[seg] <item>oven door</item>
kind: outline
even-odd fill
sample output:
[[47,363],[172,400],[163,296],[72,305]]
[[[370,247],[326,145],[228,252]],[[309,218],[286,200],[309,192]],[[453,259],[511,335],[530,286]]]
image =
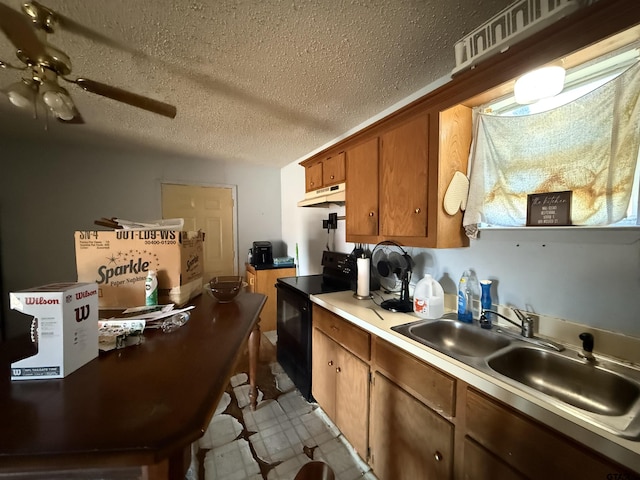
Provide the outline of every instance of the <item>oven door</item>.
[[277,359],[279,363],[301,393],[307,400],[313,401],[311,393],[311,329],[312,325],[311,304],[308,295],[278,281],[276,285],[277,291]]

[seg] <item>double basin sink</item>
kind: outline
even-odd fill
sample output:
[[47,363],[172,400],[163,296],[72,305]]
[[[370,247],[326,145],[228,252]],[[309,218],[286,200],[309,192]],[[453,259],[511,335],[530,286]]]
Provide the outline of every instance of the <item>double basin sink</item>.
[[565,349],[559,352],[535,343],[537,339],[526,339],[496,328],[485,330],[475,325],[462,323],[453,319],[444,318],[436,320],[422,320],[391,328],[414,340],[510,384],[543,398],[554,405],[595,425],[615,435],[629,439],[640,440],[640,371],[610,360],[605,360],[598,356],[596,362],[589,362],[579,357],[577,350]]

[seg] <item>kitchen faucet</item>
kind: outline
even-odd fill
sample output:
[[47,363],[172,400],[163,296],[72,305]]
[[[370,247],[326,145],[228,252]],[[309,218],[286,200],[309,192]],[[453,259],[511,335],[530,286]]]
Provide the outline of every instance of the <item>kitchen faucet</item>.
[[501,314],[496,311],[488,309],[483,309],[480,319],[480,323],[488,321],[487,320],[485,313],[490,313],[495,315],[505,320],[521,329],[521,335],[527,338],[533,338],[533,320],[528,316],[521,312],[520,310],[514,308],[512,309],[520,321],[521,323],[520,325],[509,318]]
[[[549,340],[545,340],[535,337],[533,331],[533,319],[529,316],[518,309],[512,308],[516,316],[517,316],[521,323],[519,324],[507,317],[493,310],[483,309],[480,318],[480,323],[488,321],[484,312],[493,314],[520,328],[522,340],[558,351],[564,350],[563,346]],[[505,329],[503,333],[507,333]]]

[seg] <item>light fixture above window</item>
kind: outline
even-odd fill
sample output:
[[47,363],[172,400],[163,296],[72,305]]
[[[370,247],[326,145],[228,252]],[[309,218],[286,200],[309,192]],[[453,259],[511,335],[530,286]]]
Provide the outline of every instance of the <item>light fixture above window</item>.
[[564,87],[565,73],[565,69],[561,66],[547,66],[529,72],[523,75],[516,80],[514,88],[514,93],[515,99],[518,104],[529,104],[534,103],[542,99],[552,97],[561,93]]

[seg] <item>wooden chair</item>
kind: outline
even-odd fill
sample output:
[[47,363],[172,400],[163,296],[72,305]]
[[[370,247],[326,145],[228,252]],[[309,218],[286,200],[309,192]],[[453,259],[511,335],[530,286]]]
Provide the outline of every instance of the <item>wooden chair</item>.
[[335,480],[335,476],[333,471],[326,463],[319,461],[311,461],[303,466],[298,472],[293,480]]

